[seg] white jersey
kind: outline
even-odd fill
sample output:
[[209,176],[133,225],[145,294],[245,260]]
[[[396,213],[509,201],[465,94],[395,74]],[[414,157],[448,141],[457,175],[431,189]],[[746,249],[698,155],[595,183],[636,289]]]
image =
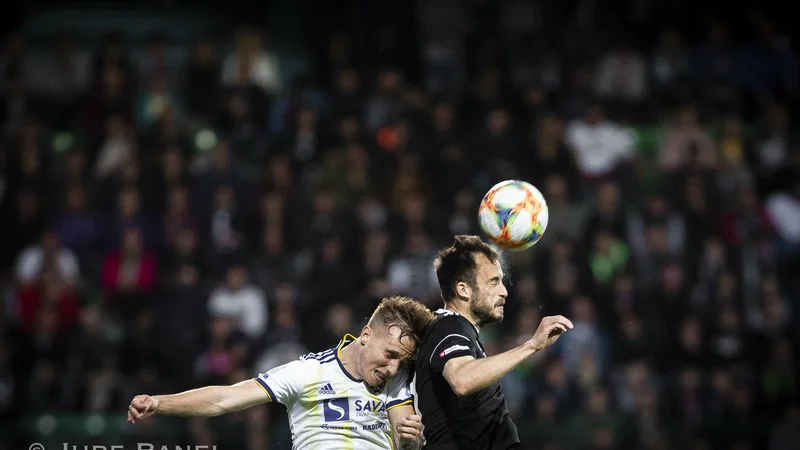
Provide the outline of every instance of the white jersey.
[[288,412],[294,450],[386,450],[395,448],[387,410],[402,405],[413,405],[413,397],[410,390],[408,375],[402,371],[387,381],[382,389],[370,390],[364,382],[355,378],[346,371],[340,360],[341,349],[356,339],[351,335],[345,335],[337,347],[323,352],[304,355],[297,360],[258,375],[254,380],[265,390],[271,401],[285,404]]

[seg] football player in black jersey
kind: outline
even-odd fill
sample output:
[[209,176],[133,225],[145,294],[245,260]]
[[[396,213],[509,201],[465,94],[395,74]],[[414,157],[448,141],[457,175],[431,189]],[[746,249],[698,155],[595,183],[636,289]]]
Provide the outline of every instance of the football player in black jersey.
[[544,317],[533,337],[522,345],[498,355],[486,356],[478,335],[483,326],[502,321],[508,292],[503,283],[503,274],[498,253],[476,236],[456,236],[454,245],[440,252],[434,264],[445,306],[436,312],[436,318],[429,326],[423,337],[414,369],[414,387],[416,391],[418,412],[422,417],[426,450],[501,450],[521,448],[516,426],[510,419],[506,402],[499,383],[501,378],[535,353],[554,343],[560,335],[573,327],[573,323],[563,316]]

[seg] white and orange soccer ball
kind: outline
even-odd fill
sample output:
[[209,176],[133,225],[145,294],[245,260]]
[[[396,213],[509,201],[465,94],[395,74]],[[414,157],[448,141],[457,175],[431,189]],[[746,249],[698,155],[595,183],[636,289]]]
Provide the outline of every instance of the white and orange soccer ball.
[[497,184],[490,189],[482,199],[479,209],[479,223],[482,230],[490,241],[501,249],[513,251],[521,251],[530,248],[540,240],[548,225],[549,215],[547,204],[542,194],[536,187],[524,181],[514,180],[507,180]]

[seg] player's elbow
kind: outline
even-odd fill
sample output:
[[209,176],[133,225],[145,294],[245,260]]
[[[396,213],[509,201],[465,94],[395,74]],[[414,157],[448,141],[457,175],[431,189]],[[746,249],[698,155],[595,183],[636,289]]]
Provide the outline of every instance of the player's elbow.
[[217,417],[233,411],[232,409],[228,409],[224,404],[209,404],[203,411],[202,416],[211,418],[212,417]]
[[455,377],[451,380],[448,380],[452,390],[458,396],[465,396],[470,394],[475,391],[474,387],[468,380],[463,377]]
[[204,417],[216,417],[235,411],[235,404],[231,401],[232,399],[223,397],[215,399],[207,403],[204,407],[199,410],[201,415]]
[[211,401],[206,403],[205,408],[202,408],[204,417],[215,417],[240,410],[246,405],[246,399],[242,398],[242,393],[234,386],[218,386]]

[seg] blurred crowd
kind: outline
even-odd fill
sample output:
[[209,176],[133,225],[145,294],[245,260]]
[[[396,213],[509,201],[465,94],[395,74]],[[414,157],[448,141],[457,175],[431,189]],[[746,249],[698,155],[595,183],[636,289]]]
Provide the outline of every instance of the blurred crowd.
[[[441,303],[432,264],[437,249],[450,245],[454,234],[479,234],[476,210],[484,191],[502,179],[524,179],[541,188],[550,206],[550,225],[542,241],[530,251],[507,255],[509,298],[505,322],[481,331],[489,355],[510,348],[533,333],[542,315],[565,314],[576,324],[554,347],[506,377],[503,387],[526,449],[791,449],[800,441],[799,372],[800,150],[796,126],[797,64],[789,39],[765,16],[753,16],[747,23],[708,18],[693,37],[670,25],[616,34],[599,29],[570,36],[539,33],[533,3],[430,0],[418,4],[414,29],[376,23],[366,39],[332,25],[309,39],[311,70],[288,79],[264,29],[240,28],[230,48],[210,36],[185,45],[157,32],[136,51],[118,32],[89,47],[67,32],[53,37],[49,48],[28,46],[24,34],[7,35],[0,56],[0,193],[2,229],[2,307],[0,311],[0,449],[25,448],[49,429],[41,417],[103,416],[121,420],[132,395],[164,393],[244,379],[310,352],[332,347],[346,333],[357,333],[381,296],[406,293],[437,309]],[[286,418],[279,404],[209,420],[156,420],[120,428],[130,442],[213,443],[220,449],[290,448]]]

